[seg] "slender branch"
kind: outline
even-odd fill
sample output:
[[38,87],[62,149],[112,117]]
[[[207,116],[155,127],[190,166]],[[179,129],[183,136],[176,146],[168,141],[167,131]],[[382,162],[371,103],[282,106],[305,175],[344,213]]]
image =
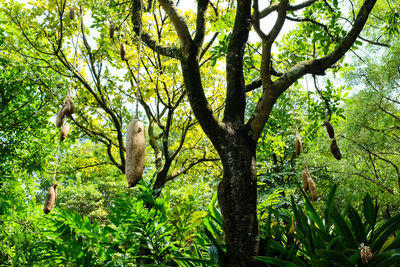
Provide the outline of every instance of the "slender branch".
[[209,0],[199,0],[197,5],[197,9],[196,28],[196,33],[194,38],[194,42],[199,52],[204,40],[205,30],[205,14],[208,6]]
[[61,172],[59,171],[56,173],[61,174],[68,174],[73,173],[80,170],[90,168],[96,167],[104,165],[114,165],[113,163],[107,162],[101,162],[99,163],[93,164],[85,166],[77,167],[70,170],[66,172]]
[[[125,170],[124,166],[123,166],[117,162],[112,154],[112,150],[111,149],[113,144],[111,140],[106,136],[98,132],[91,130],[79,123],[72,117],[72,119],[77,126],[84,132],[90,136],[97,136],[99,141],[107,146],[107,152],[110,159],[113,164],[124,173],[126,171]],[[99,136],[101,137],[103,138],[99,138]]]
[[197,165],[201,163],[208,162],[213,162],[218,161],[221,159],[211,158],[202,158],[195,161],[190,162],[188,165],[183,168],[176,171],[175,171],[167,177],[167,181],[173,180],[174,179],[179,176],[183,174],[185,174],[192,168]]
[[264,90],[270,90],[272,82],[271,77],[270,69],[271,63],[271,51],[273,43],[277,37],[283,26],[286,16],[288,6],[289,2],[288,0],[284,0],[280,2],[278,12],[278,16],[274,25],[269,34],[262,39],[262,55],[260,73],[262,83]]
[[[267,73],[267,68],[261,74],[264,90],[263,94],[256,106],[255,112],[248,122],[251,128],[251,133],[253,141],[257,141],[267,121],[273,106],[280,95],[284,92],[296,81],[301,77],[308,73],[319,75],[323,75],[327,69],[343,57],[345,53],[349,50],[359,35],[365,24],[371,11],[377,0],[365,0],[360,10],[352,27],[345,37],[333,52],[322,58],[306,61],[299,62],[271,84],[263,80]],[[267,52],[262,66],[269,62],[268,60],[270,56],[269,46],[263,49]]]
[[206,45],[205,48],[203,48],[200,54],[199,59],[201,59],[211,46],[215,40],[219,33],[220,32],[216,32],[211,39]]
[[332,113],[329,102],[324,96],[319,88],[317,81],[317,79],[315,75],[313,75],[313,77],[314,85],[318,93],[321,97],[325,103],[326,107],[328,111],[328,119],[330,122],[332,114]]
[[[258,0],[254,0],[253,4],[253,8],[252,21],[254,28],[256,32],[262,40],[265,40],[267,37],[265,33],[261,30],[260,23],[260,18],[261,20],[259,9]],[[277,4],[276,6],[278,6]]]
[[349,140],[368,153],[389,164],[392,165],[395,170],[397,174],[397,178],[399,187],[400,189],[400,171],[397,165],[391,161],[381,156],[374,152],[373,152],[365,146],[362,145],[358,143],[347,137],[343,137],[348,140]]
[[[142,41],[150,48],[154,51],[164,56],[179,59],[182,57],[182,53],[180,49],[175,47],[169,46],[165,46],[161,44],[157,41],[152,38],[150,34],[145,31],[144,26],[142,29],[142,34],[141,32]],[[131,10],[131,20],[133,25],[133,29],[137,35],[138,33],[139,35],[139,27],[138,27],[140,19],[140,8],[139,10],[140,5],[139,0],[134,0],[133,2],[133,6]]]
[[383,43],[377,41],[373,41],[368,39],[361,36],[358,36],[358,38],[364,41],[373,45],[375,45],[384,47],[388,48],[391,47],[389,44]]
[[256,89],[261,87],[262,85],[261,79],[258,79],[251,82],[251,83],[246,85],[245,87],[245,91],[248,92],[249,92]]
[[391,189],[385,186],[377,181],[376,181],[369,177],[360,173],[353,173],[353,174],[358,176],[377,185],[386,191],[391,194],[394,194],[394,191]]
[[400,117],[397,116],[381,107],[380,105],[379,108],[379,109],[383,111],[385,113],[397,120],[400,121]]
[[[279,8],[279,4],[272,4],[260,12],[259,19],[263,18],[267,16],[273,12],[278,10]],[[306,1],[297,5],[291,6],[288,7],[288,11],[296,11],[304,8],[310,6],[318,0],[308,0],[310,1]]]
[[322,28],[333,41],[339,41],[338,38],[338,37],[333,36],[329,31],[328,27],[324,24],[309,18],[295,18],[288,16],[286,16],[287,19],[291,21],[298,22],[309,22],[313,24],[317,25]]
[[[170,0],[158,0],[161,5],[166,13],[167,13],[173,24],[182,45],[182,52],[183,56],[187,57],[192,41],[192,39],[184,18],[179,12],[177,9],[175,4]],[[208,5],[208,1],[201,0],[200,2],[199,0],[199,5],[202,3],[206,2]]]

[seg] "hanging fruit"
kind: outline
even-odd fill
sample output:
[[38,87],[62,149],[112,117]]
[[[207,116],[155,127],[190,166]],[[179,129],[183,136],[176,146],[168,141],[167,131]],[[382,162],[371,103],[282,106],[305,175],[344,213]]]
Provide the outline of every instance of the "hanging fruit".
[[63,116],[69,117],[69,119],[74,112],[75,110],[75,105],[71,97],[69,96],[67,97],[62,110],[63,114]]
[[311,197],[313,201],[315,201],[319,198],[318,197],[316,186],[314,180],[310,177],[312,176],[309,176],[307,181],[308,185],[308,189],[310,190]]
[[341,153],[339,149],[337,144],[336,139],[332,139],[330,147],[331,152],[336,159],[339,160],[341,159]]
[[71,7],[69,11],[69,16],[70,20],[74,20],[75,18],[75,12],[74,7]]
[[126,59],[126,52],[125,47],[123,43],[121,43],[120,48],[120,56],[122,61],[125,61]]
[[302,180],[303,190],[306,191],[308,190],[308,179],[311,178],[311,177],[308,170],[305,168],[302,173]]
[[331,139],[335,138],[335,135],[334,130],[332,126],[329,121],[324,121],[324,124],[326,128],[328,134]]
[[299,154],[300,156],[302,144],[301,137],[298,135],[296,135],[295,142],[295,149],[297,157]]
[[110,24],[109,29],[109,38],[113,39],[114,37],[115,29],[113,24]]
[[60,133],[60,142],[61,142],[66,138],[69,133],[70,129],[69,123],[67,121],[63,126]]
[[126,166],[125,170],[127,183],[129,188],[135,186],[139,182],[142,177],[143,172],[144,168],[145,146],[145,130],[144,125],[139,119],[135,118],[129,123],[126,138]]
[[57,184],[53,184],[49,189],[46,200],[43,211],[44,211],[45,214],[48,214],[52,209],[55,203],[57,196]]

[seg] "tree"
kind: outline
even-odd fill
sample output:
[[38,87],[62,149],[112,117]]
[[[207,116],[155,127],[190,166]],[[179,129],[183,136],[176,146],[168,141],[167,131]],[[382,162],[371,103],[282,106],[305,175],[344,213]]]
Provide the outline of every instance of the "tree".
[[[223,178],[218,187],[218,199],[223,215],[229,266],[250,266],[253,262],[253,256],[258,254],[258,227],[256,206],[257,196],[257,189],[255,148],[263,128],[276,101],[293,83],[306,74],[324,75],[325,71],[341,59],[344,55],[353,45],[367,20],[370,13],[376,1],[365,1],[361,7],[350,29],[343,38],[337,39],[337,45],[333,48],[328,47],[325,52],[320,51],[314,58],[297,62],[274,79],[272,47],[290,13],[300,9],[326,4],[315,1],[308,1],[302,4],[294,5],[285,0],[275,3],[260,11],[258,7],[258,1],[254,1],[251,13],[251,1],[237,1],[235,19],[226,54],[226,97],[225,101],[223,119],[216,118],[205,97],[198,59],[202,49],[206,26],[205,16],[209,1],[205,0],[198,0],[197,7],[196,30],[193,39],[184,18],[171,0],[159,0],[160,5],[169,16],[179,38],[181,46],[177,48],[162,46],[153,41],[148,34],[143,33],[143,40],[148,46],[158,53],[178,59],[181,64],[183,78],[191,107],[202,128],[212,142],[220,157],[224,170]],[[245,79],[243,73],[243,56],[249,33],[252,26],[261,38],[262,42],[262,58],[260,66],[260,78],[250,85],[245,86]],[[245,122],[246,92],[257,86],[262,86],[263,92],[248,121]],[[260,27],[260,20],[274,11],[278,14],[272,30],[266,35]],[[139,13],[140,1],[133,1],[132,20],[134,25],[139,25]],[[139,27],[133,27],[138,34]],[[334,7],[338,9],[337,2]]]
[[[195,117],[219,155],[224,173],[218,188],[218,198],[223,217],[229,266],[253,266],[253,257],[259,253],[257,207],[256,147],[261,134],[277,99],[292,85],[306,74],[321,75],[336,64],[355,43],[377,0],[365,0],[359,9],[356,17],[351,14],[343,14],[337,1],[323,1],[309,0],[297,5],[285,0],[272,3],[260,10],[257,0],[218,1],[198,0],[196,18],[192,15],[183,16],[173,0],[160,0],[155,3],[155,11],[150,0],[142,8],[140,0],[126,2],[106,2],[110,8],[101,9],[96,2],[87,2],[95,18],[94,25],[102,34],[95,51],[91,49],[85,36],[89,32],[81,25],[80,30],[84,45],[81,50],[91,71],[94,87],[85,81],[85,73],[76,71],[67,59],[67,54],[62,48],[64,34],[72,34],[66,30],[62,31],[66,2],[56,2],[57,8],[53,5],[47,17],[45,32],[22,32],[26,41],[38,40],[40,36],[49,42],[39,42],[35,45],[37,60],[53,66],[53,70],[68,78],[71,70],[74,77],[84,86],[104,111],[116,134],[112,130],[96,135],[109,149],[109,156],[112,161],[116,149],[120,160],[113,163],[123,172],[124,154],[122,113],[127,111],[120,105],[116,111],[103,94],[106,88],[111,99],[120,97],[115,83],[105,88],[98,78],[103,75],[111,79],[117,79],[101,72],[101,58],[109,57],[108,48],[112,48],[114,59],[116,45],[103,40],[107,28],[103,22],[111,14],[116,14],[123,27],[128,27],[138,34],[141,21],[141,8],[153,14],[153,21],[146,19],[142,39],[148,49],[154,50],[154,59],[159,55],[177,60],[181,66],[183,88]],[[215,105],[211,105],[207,91],[214,86],[210,81],[215,70],[212,64],[218,56],[226,60],[226,95],[223,103],[224,111],[220,116]],[[253,47],[248,37],[252,27],[260,38],[261,56],[253,60],[246,57],[246,49]],[[206,36],[213,26],[220,25],[227,34],[221,34],[220,45],[208,51],[215,38],[204,44]],[[298,22],[298,29],[290,33],[290,37],[277,42],[285,21]],[[261,93],[254,106],[246,108],[247,93],[257,90]],[[266,34],[260,21],[270,16],[274,21],[272,29]],[[10,17],[14,18],[15,24],[23,30],[19,21],[24,19],[14,10]],[[129,32],[121,41],[131,44],[137,41]],[[207,52],[213,53],[211,58],[200,61]],[[170,46],[178,36],[180,47]],[[342,18],[348,21],[348,31],[344,30]],[[164,23],[167,27],[162,31],[156,26]],[[127,80],[134,83],[134,76],[129,74]],[[177,107],[184,107],[185,103],[177,101]],[[43,9],[39,9],[37,16],[43,15]],[[273,48],[274,44],[278,46],[278,53]],[[174,89],[167,87],[166,94]],[[176,68],[165,74],[171,75]],[[125,21],[129,16],[131,24]],[[168,138],[168,130],[163,137]],[[130,101],[124,98],[123,104]],[[53,59],[59,60],[54,65]],[[160,15],[155,15],[157,9]],[[112,59],[109,64],[115,64]]]

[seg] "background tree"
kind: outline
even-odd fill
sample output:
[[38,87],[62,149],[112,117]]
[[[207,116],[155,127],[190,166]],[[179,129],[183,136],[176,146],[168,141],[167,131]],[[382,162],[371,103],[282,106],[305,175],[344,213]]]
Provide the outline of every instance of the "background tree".
[[[178,77],[172,76],[176,71],[177,65],[161,57],[143,51],[142,63],[144,67],[143,80],[143,91],[139,94],[140,99],[135,99],[133,89],[136,82],[134,77],[136,58],[132,50],[136,40],[130,40],[127,34],[129,30],[123,18],[117,18],[109,22],[116,27],[115,36],[111,39],[107,29],[100,22],[101,16],[111,16],[103,9],[86,9],[81,3],[51,2],[38,4],[28,9],[23,9],[23,4],[5,5],[4,12],[16,27],[7,33],[10,38],[6,38],[8,46],[7,50],[15,53],[14,57],[25,62],[31,66],[30,71],[22,74],[28,79],[40,84],[56,98],[56,107],[62,102],[69,88],[71,88],[78,108],[73,123],[79,128],[81,135],[89,137],[92,141],[101,143],[106,147],[109,161],[93,163],[91,165],[108,163],[114,165],[124,174],[125,168],[125,129],[133,114],[127,107],[127,103],[137,101],[141,103],[149,125],[149,143],[153,151],[155,165],[158,170],[153,188],[161,188],[169,181],[188,172],[192,167],[217,160],[215,153],[204,146],[205,137],[197,134],[194,141],[185,144],[186,137],[198,132],[197,122],[191,118],[189,109],[185,102],[185,93]],[[53,81],[47,79],[42,68],[62,77],[58,88],[54,88]],[[89,13],[93,18],[92,25],[96,30],[89,30],[80,16]],[[121,60],[119,53],[120,43],[125,43],[128,50],[126,60]],[[76,16],[74,20],[69,19],[68,13],[71,8],[76,8]],[[162,22],[153,31],[162,32],[165,26]],[[193,147],[190,161],[184,152]],[[97,4],[88,2],[86,8]],[[47,18],[43,20],[37,16],[44,16]],[[92,35],[100,35],[95,40]],[[171,171],[171,166],[175,166],[174,172]],[[128,82],[132,87],[125,87]],[[164,72],[172,74],[167,77]],[[56,26],[60,31],[54,31]],[[19,46],[20,41],[25,46]],[[165,20],[161,15],[161,22]]]

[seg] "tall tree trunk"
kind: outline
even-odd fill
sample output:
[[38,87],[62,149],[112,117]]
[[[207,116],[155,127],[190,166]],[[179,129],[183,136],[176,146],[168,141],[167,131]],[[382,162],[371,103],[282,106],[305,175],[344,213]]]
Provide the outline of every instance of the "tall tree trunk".
[[191,55],[188,59],[181,61],[183,75],[188,96],[192,109],[207,136],[210,138],[220,157],[223,165],[224,171],[223,178],[218,187],[218,201],[223,215],[225,238],[227,248],[228,260],[228,266],[258,266],[253,258],[258,252],[258,231],[257,208],[257,189],[255,145],[244,125],[240,123],[225,122],[221,123],[214,118],[211,108],[208,104],[202,87],[198,63],[196,56]]
[[224,227],[226,244],[228,256],[228,266],[256,266],[257,264],[252,258],[258,254],[258,248],[259,244],[258,239],[257,200],[256,156],[255,155],[255,148],[247,134],[244,130],[236,130],[232,132],[228,130],[226,134],[226,144],[224,145],[220,154],[224,170],[223,178],[218,187],[218,199],[224,221]]

